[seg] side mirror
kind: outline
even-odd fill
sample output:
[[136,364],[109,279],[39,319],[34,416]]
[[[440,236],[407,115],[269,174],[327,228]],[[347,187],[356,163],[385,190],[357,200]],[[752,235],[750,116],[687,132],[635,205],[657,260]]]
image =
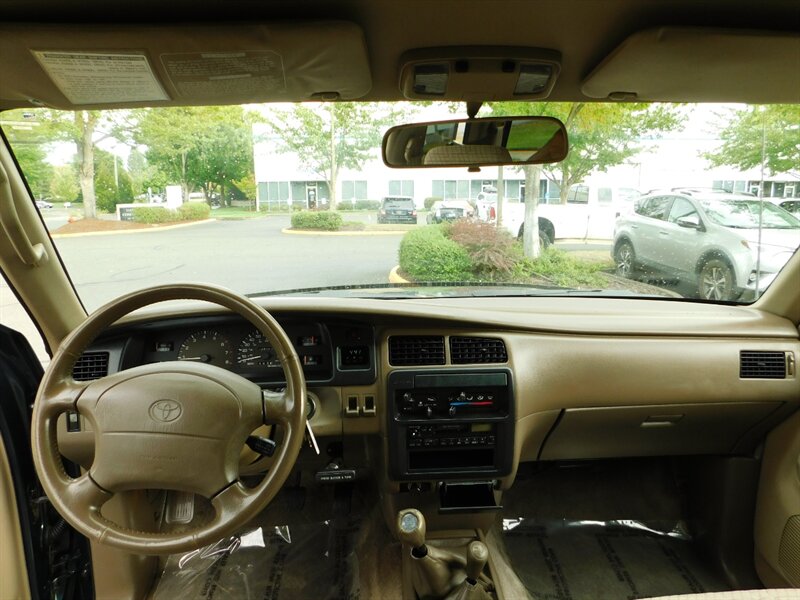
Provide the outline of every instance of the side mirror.
[[391,128],[384,136],[382,151],[384,163],[391,168],[479,167],[493,165],[513,165],[555,163],[564,159],[568,151],[568,137],[563,123],[554,117],[494,117],[402,125]]
[[697,214],[679,218],[675,221],[680,227],[697,230],[698,231],[706,231],[700,220]]

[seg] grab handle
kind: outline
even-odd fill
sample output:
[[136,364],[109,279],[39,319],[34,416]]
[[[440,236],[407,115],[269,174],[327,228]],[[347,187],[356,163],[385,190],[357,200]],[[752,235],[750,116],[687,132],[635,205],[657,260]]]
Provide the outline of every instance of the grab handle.
[[0,163],[0,222],[20,260],[26,265],[36,267],[48,261],[48,255],[44,245],[40,243],[32,244],[20,221],[11,191],[10,182],[4,166]]

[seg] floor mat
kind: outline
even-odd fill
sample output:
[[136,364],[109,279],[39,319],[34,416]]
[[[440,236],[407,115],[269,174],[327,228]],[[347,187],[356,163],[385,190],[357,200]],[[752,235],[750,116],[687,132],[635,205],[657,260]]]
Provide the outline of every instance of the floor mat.
[[696,552],[691,539],[680,527],[659,528],[634,521],[542,521],[521,518],[503,520],[503,537],[512,566],[532,597],[538,600],[609,600],[646,598],[661,595],[730,590],[729,586],[707,566]]
[[244,535],[226,538],[213,545],[182,555],[173,555],[168,558],[164,571],[153,595],[153,600],[209,600],[222,598],[236,600],[285,600],[302,598],[329,599],[354,599],[359,597],[359,574],[355,548],[358,523],[352,521],[336,522],[329,521],[319,524],[288,527],[258,528]]

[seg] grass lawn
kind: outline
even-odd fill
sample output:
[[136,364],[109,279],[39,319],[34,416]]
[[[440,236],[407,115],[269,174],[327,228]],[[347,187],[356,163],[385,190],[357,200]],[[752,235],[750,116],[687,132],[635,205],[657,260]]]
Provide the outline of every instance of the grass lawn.
[[210,217],[212,218],[222,220],[238,220],[259,218],[263,218],[270,215],[283,214],[290,214],[287,212],[280,213],[263,211],[259,212],[245,208],[223,207],[225,208],[212,209]]

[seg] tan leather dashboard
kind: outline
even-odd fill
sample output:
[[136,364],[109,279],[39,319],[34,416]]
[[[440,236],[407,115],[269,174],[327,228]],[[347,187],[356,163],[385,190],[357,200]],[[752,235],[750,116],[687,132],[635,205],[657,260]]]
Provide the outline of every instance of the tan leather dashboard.
[[[269,311],[296,320],[349,319],[373,327],[376,343],[376,378],[374,383],[338,381],[329,385],[317,383],[312,389],[321,400],[320,423],[322,435],[381,435],[386,449],[387,423],[387,381],[391,372],[452,369],[448,354],[445,366],[394,367],[388,360],[388,338],[393,335],[477,336],[503,339],[509,356],[506,363],[457,366],[460,370],[477,371],[501,366],[510,370],[514,393],[514,471],[519,461],[683,454],[747,454],[766,433],[800,406],[800,382],[795,364],[800,354],[798,332],[790,322],[752,308],[717,306],[682,302],[569,298],[529,298],[382,300],[327,298],[267,298],[262,303]],[[187,320],[221,314],[196,303],[172,304],[127,316],[118,326],[128,329],[166,319]],[[740,378],[740,353],[746,351],[782,353],[787,365],[781,379]],[[353,419],[347,404],[353,399],[360,404],[372,396],[376,406],[369,419]],[[513,482],[513,471],[504,484]]]

